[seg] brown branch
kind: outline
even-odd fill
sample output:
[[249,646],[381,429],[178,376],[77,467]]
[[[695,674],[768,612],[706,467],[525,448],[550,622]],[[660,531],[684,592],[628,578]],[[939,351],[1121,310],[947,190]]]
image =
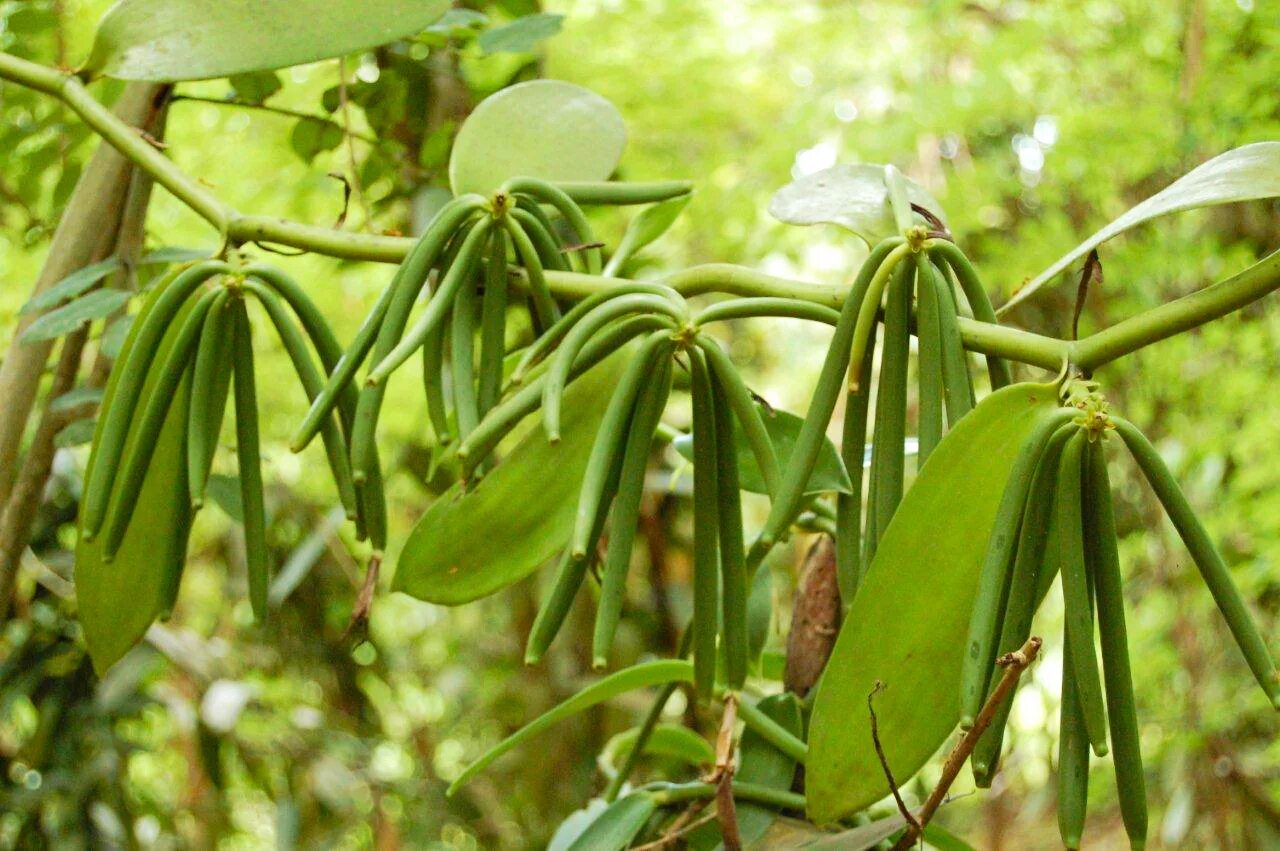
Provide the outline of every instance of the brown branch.
[[891,792],[900,813],[909,825],[918,832],[920,826],[901,796],[898,785],[894,777],[883,749],[879,734],[877,717],[874,709],[873,702],[875,695],[886,687],[882,681],[876,680],[873,689],[868,693],[867,700],[868,709],[870,714],[870,725],[874,748],[889,786]]
[[919,813],[918,821],[908,817],[911,824],[903,835],[893,847],[893,851],[904,851],[913,845],[929,821],[943,802],[949,789],[980,738],[991,722],[997,710],[1004,701],[1010,698],[1023,672],[1035,659],[1042,645],[1041,638],[1032,635],[1019,650],[1000,657],[996,663],[1005,669],[1001,679],[989,696],[972,726],[947,758],[940,779]]
[[717,784],[716,795],[716,811],[725,851],[741,851],[742,840],[736,815],[736,808],[733,796],[732,783],[735,769],[733,764],[734,738],[737,710],[737,697],[731,693],[725,696],[723,716],[717,742],[714,773],[709,781]]

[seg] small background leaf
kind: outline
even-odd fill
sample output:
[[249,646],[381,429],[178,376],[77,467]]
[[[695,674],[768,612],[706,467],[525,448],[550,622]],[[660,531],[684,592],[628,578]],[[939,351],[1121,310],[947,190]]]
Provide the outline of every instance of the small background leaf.
[[[824,438],[813,472],[805,489],[805,494],[813,494],[834,492],[851,493],[852,484],[837,450],[829,439]],[[758,405],[781,467],[785,469],[804,420],[789,412]],[[767,493],[765,482],[741,428],[735,428],[735,441],[739,466],[740,488],[755,493]],[[673,439],[672,444],[683,458],[693,461],[693,435],[683,434]]]
[[375,47],[420,31],[440,17],[449,6],[448,0],[363,0],[357,3],[334,3],[329,0],[119,0],[103,15],[86,69],[119,78],[163,82],[205,79],[286,67],[321,60]]
[[79,295],[120,267],[120,260],[116,257],[112,257],[82,268],[64,278],[52,286],[37,294],[20,309],[20,314],[29,314],[43,311],[55,306],[61,302]]
[[508,24],[482,32],[477,39],[477,43],[484,54],[501,53],[528,53],[533,51],[539,42],[555,35],[561,31],[564,15],[549,13],[540,13],[521,17]]
[[470,192],[488,195],[510,177],[527,176],[552,181],[594,181],[607,179],[615,169],[625,144],[626,134],[622,117],[613,104],[597,94],[579,86],[557,80],[535,80],[508,87],[484,100],[465,121],[455,140],[449,166],[450,182],[456,196]]
[[1000,310],[1007,310],[1029,297],[1057,274],[1104,242],[1136,226],[1165,215],[1199,208],[1243,201],[1280,197],[1280,142],[1271,141],[1246,145],[1226,152],[1202,164],[1167,187],[1134,207],[1095,233],[1021,288]]
[[[657,724],[646,742],[643,755],[661,757],[678,761],[692,766],[707,765],[715,761],[714,750],[709,742],[691,729],[678,724]],[[625,762],[637,739],[641,728],[637,725],[612,737],[601,751],[597,762],[604,773],[611,777],[616,774],[617,766]]]
[[83,323],[102,318],[116,311],[131,299],[134,293],[120,290],[100,289],[91,292],[63,306],[41,316],[28,327],[21,338],[24,343],[55,339],[73,331]]
[[228,81],[239,100],[248,103],[259,104],[263,103],[273,95],[280,91],[283,86],[282,82],[277,74],[271,71],[260,71],[231,75]]
[[104,395],[104,390],[98,387],[82,386],[73,389],[56,398],[50,405],[50,411],[56,413],[64,412],[84,405],[100,403]]
[[88,417],[73,421],[56,434],[53,444],[58,448],[68,448],[83,445],[92,441],[96,425],[96,417]]
[[[779,189],[770,201],[769,213],[781,221],[795,225],[834,224],[844,228],[859,236],[870,245],[899,232],[885,182],[884,166],[868,164],[845,164],[832,167],[801,178]],[[945,221],[941,206],[921,185],[902,176],[909,201],[921,205]],[[917,215],[917,221],[923,224],[925,220]]]
[[134,321],[135,316],[127,314],[119,316],[110,323],[103,332],[99,340],[99,348],[102,354],[115,360],[120,355],[122,348]]

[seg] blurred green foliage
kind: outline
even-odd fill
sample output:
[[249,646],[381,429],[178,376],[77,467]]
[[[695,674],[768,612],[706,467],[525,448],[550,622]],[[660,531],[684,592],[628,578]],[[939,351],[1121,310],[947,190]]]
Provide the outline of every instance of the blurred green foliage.
[[[537,4],[508,0],[455,11],[422,36],[366,54],[270,74],[180,85],[165,134],[170,156],[241,210],[372,231],[414,232],[438,204],[451,135],[476,100],[508,83],[540,74],[579,82],[615,101],[632,135],[620,175],[628,179],[693,178],[698,194],[670,232],[631,264],[638,275],[719,259],[826,282],[848,280],[866,249],[834,227],[786,228],[763,212],[771,193],[792,178],[838,162],[893,162],[941,200],[951,227],[1000,300],[1097,227],[1215,153],[1280,134],[1280,10],[1259,0],[1031,2],[693,3],[670,0],[551,2],[544,11],[567,16],[527,21]],[[296,392],[262,405],[272,545],[278,564],[295,555],[296,585],[267,627],[251,625],[237,535],[217,508],[201,513],[176,615],[101,683],[89,674],[67,592],[68,549],[84,446],[60,454],[21,582],[19,608],[0,636],[0,847],[540,847],[561,819],[602,788],[593,754],[645,712],[640,696],[578,718],[498,764],[451,802],[442,790],[468,760],[590,677],[584,618],[577,617],[542,668],[525,670],[519,659],[540,591],[537,577],[466,608],[446,609],[387,594],[376,601],[368,641],[353,647],[343,633],[361,573],[359,546],[324,520],[334,499],[316,451],[292,457],[283,443],[304,406]],[[1184,551],[1119,452],[1114,479],[1155,847],[1259,848],[1280,845],[1280,724],[1251,680]],[[1213,534],[1268,636],[1280,631],[1280,400],[1274,392],[1280,317],[1274,299],[1125,359],[1098,375],[1113,405],[1155,439]],[[1280,244],[1280,207],[1272,201],[1172,217],[1107,244],[1081,327],[1083,334],[1227,276]],[[5,345],[90,144],[88,133],[57,102],[5,84],[0,90],[0,338]],[[940,821],[981,848],[1055,847],[1052,782],[1060,647],[1053,639],[1013,711],[1014,741],[996,788],[946,807]],[[687,611],[688,521],[683,499],[653,494],[645,511],[651,582],[636,582],[619,641],[620,662],[671,650],[674,627]],[[731,342],[768,401],[802,412],[825,347],[825,332],[799,322],[746,321]],[[72,66],[85,55],[104,0],[0,2],[0,48],[43,62]],[[410,377],[399,379],[406,403],[387,407],[382,444],[401,467],[389,482],[396,542],[441,488],[426,475],[425,411]],[[391,272],[388,268],[310,257],[269,257],[303,280],[345,340]],[[157,191],[148,222],[148,245],[214,247],[215,234],[173,199]],[[1075,291],[1069,281],[1035,298],[1009,320],[1055,336],[1067,333]],[[1090,840],[1109,847],[1121,837],[1107,759],[1093,772]],[[777,559],[774,594],[784,619],[793,555]],[[1053,591],[1040,618],[1043,635],[1059,635],[1060,597]],[[289,369],[281,351],[262,358],[261,387]],[[627,215],[608,213],[597,224],[613,246]],[[120,88],[108,82],[94,91],[108,101]]]

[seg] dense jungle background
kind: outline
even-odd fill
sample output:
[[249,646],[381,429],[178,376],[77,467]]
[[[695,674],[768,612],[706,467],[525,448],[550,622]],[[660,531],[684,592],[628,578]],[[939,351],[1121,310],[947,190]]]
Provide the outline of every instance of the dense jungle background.
[[[718,259],[827,283],[850,279],[866,247],[836,228],[789,229],[766,214],[767,200],[780,185],[838,162],[893,163],[932,191],[999,302],[1085,235],[1207,158],[1235,146],[1280,136],[1280,8],[1264,0],[1028,2],[683,2],[675,0],[464,3],[421,36],[345,60],[175,87],[162,134],[169,155],[237,208],[362,231],[415,233],[439,203],[452,133],[479,98],[535,75],[575,81],[609,97],[626,116],[630,137],[620,174],[628,180],[692,179],[697,193],[676,227],[632,264],[639,276]],[[593,755],[646,709],[641,694],[579,717],[501,762],[450,801],[442,791],[468,761],[590,677],[587,641],[560,641],[540,671],[524,668],[520,653],[545,577],[536,576],[481,603],[450,610],[384,592],[376,599],[366,642],[343,634],[360,581],[359,548],[340,527],[316,448],[294,457],[284,443],[306,400],[283,392],[262,405],[271,547],[283,570],[272,591],[275,619],[257,628],[249,615],[233,493],[224,474],[220,509],[200,513],[177,612],[102,681],[94,675],[79,641],[69,578],[75,509],[91,426],[75,420],[64,429],[29,547],[20,553],[16,595],[0,629],[0,847],[281,848],[535,848],[602,783]],[[1280,847],[1280,721],[1254,684],[1169,525],[1135,475],[1116,484],[1137,694],[1155,848]],[[1280,629],[1280,307],[1275,298],[1142,352],[1098,374],[1111,401],[1159,444],[1226,557],[1268,636]],[[59,102],[10,85],[0,86],[0,344],[7,348],[74,182],[97,141]],[[1268,201],[1162,219],[1104,247],[1105,276],[1085,304],[1081,333],[1222,279],[1280,245],[1280,206]],[[1052,784],[1061,649],[1052,641],[1015,700],[1012,749],[995,787],[949,804],[938,820],[980,849],[1057,847]],[[645,498],[646,572],[631,589],[618,663],[672,644],[688,610],[689,505],[674,451]],[[758,320],[731,340],[736,360],[751,364],[753,386],[775,406],[802,413],[826,345],[826,333],[800,321]],[[84,58],[106,0],[0,1],[0,47],[19,56],[72,68]],[[420,393],[383,415],[395,542],[443,486],[429,476]],[[392,272],[390,266],[258,253],[302,279],[345,341]],[[216,247],[212,230],[159,189],[146,216],[142,250]],[[1060,286],[1030,301],[1011,318],[1025,327],[1061,335],[1070,326],[1075,288]],[[1108,771],[1094,772],[1091,847],[1124,847]],[[775,644],[786,620],[802,539],[774,560]],[[1055,590],[1041,617],[1044,635],[1057,635],[1061,601]],[[606,211],[595,226],[614,245],[625,216]],[[287,363],[280,350],[264,353],[262,387]],[[97,83],[95,93],[111,100],[123,86]],[[569,630],[590,634],[582,611]],[[133,285],[155,272],[139,264]]]

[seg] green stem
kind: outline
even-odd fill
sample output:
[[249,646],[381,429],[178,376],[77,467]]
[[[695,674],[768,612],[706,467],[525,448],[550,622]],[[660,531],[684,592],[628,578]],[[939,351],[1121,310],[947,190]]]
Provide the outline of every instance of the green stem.
[[[696,782],[678,784],[674,783],[657,782],[643,786],[638,790],[651,794],[656,805],[661,806],[714,797],[718,788],[715,784]],[[805,796],[799,794],[745,782],[732,782],[733,797],[741,800],[775,806],[779,808],[803,812],[806,806]]]

